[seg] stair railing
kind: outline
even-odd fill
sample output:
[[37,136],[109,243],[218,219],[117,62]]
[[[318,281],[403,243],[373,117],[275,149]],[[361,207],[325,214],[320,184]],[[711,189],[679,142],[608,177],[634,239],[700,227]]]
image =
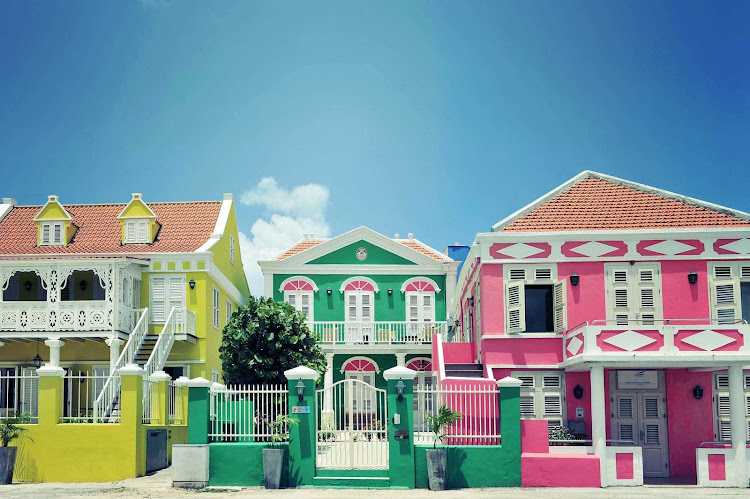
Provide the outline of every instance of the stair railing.
[[177,328],[177,323],[180,316],[184,309],[175,307],[171,310],[150,356],[144,368],[144,376],[148,377],[155,372],[162,370],[170,353],[175,340],[175,336]]
[[117,401],[120,390],[120,378],[118,374],[118,370],[126,365],[134,362],[135,356],[148,331],[148,308],[140,310],[141,314],[122,351],[115,365],[111,366],[110,373],[101,391],[95,400],[93,406],[93,413],[95,423],[100,417],[108,421],[114,411],[114,407]]

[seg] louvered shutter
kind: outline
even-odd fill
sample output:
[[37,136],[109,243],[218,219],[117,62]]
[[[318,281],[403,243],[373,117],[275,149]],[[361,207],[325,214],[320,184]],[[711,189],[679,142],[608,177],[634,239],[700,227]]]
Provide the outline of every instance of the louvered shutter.
[[217,328],[219,327],[219,302],[220,298],[218,289],[214,287],[213,290],[213,326]]
[[163,276],[151,276],[151,317],[153,323],[163,323],[166,321],[167,293],[167,278]]
[[55,244],[61,244],[62,242],[62,225],[60,224],[55,224],[53,225],[54,229],[54,233],[53,242]]
[[657,317],[660,313],[660,288],[659,284],[660,280],[658,267],[645,264],[641,264],[636,268],[637,276],[638,302],[637,317],[642,325],[654,325]]
[[42,224],[42,234],[41,238],[42,244],[49,244],[50,242],[50,224]]
[[519,397],[520,405],[520,413],[521,417],[535,418],[535,394],[526,394]]
[[650,445],[658,445],[661,443],[660,434],[660,424],[644,424],[644,443]]
[[566,297],[566,283],[564,279],[554,284],[553,294],[554,304],[554,328],[555,332],[564,332],[567,328]]
[[36,368],[23,367],[22,371],[21,396],[20,407],[22,414],[30,414],[36,417],[38,414],[38,377]]
[[128,221],[125,225],[126,232],[125,237],[125,243],[132,243],[136,241],[136,221]]
[[513,281],[505,284],[506,302],[506,330],[510,333],[525,332],[525,301],[524,299],[525,287],[523,282],[517,282]]
[[92,372],[94,377],[93,382],[92,403],[96,400],[103,389],[106,379],[110,373],[110,366],[92,366]]
[[150,242],[150,238],[148,236],[148,221],[143,220],[138,222],[138,230],[137,241],[140,243],[146,243]]
[[182,317],[182,309],[184,306],[185,285],[182,277],[173,277],[169,277],[168,298],[167,304],[168,308],[166,312],[168,314],[171,312],[172,308],[176,308],[174,316],[174,319],[181,321]]
[[555,374],[551,374],[541,373],[543,398],[544,404],[542,409],[544,418],[549,420],[549,427],[560,427],[562,424],[563,407],[562,409],[562,376]]
[[739,288],[739,279],[729,279],[727,280],[717,280],[712,283],[712,292],[713,318],[718,319],[718,324],[730,324],[741,317],[741,306]]
[[610,276],[612,289],[612,301],[615,321],[617,325],[628,325],[632,311],[630,301],[630,281],[629,277],[630,273],[628,269],[613,269]]

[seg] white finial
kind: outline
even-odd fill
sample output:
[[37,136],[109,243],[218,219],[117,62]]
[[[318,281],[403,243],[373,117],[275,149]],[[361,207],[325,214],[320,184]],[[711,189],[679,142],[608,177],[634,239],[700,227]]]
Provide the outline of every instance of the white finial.
[[140,193],[132,193],[132,199],[136,200],[140,200],[142,198],[142,194]]
[[408,239],[412,240],[414,238],[414,234],[412,233],[408,233]]
[[400,234],[399,233],[395,233],[397,234],[394,234],[394,239],[398,239],[400,238]]

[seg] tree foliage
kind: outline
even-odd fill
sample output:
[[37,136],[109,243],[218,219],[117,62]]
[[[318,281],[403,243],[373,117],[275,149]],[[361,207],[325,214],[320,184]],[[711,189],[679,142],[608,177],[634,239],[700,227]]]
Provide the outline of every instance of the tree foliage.
[[251,297],[247,305],[239,307],[232,315],[222,334],[222,343],[219,349],[225,384],[271,383],[285,383],[284,371],[302,365],[309,367],[319,372],[324,372],[326,365],[325,355],[317,343],[317,339],[307,326],[304,315],[286,303],[279,303],[270,298],[261,298]]

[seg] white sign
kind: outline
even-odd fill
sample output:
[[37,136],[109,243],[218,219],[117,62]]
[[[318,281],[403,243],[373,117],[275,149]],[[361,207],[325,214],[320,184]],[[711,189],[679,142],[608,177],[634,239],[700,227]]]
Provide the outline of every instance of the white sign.
[[617,371],[617,388],[622,390],[645,389],[659,389],[658,375],[658,371],[650,370],[641,370],[639,371]]
[[310,411],[310,406],[293,406],[292,409],[292,413],[295,414],[308,414],[312,411]]

